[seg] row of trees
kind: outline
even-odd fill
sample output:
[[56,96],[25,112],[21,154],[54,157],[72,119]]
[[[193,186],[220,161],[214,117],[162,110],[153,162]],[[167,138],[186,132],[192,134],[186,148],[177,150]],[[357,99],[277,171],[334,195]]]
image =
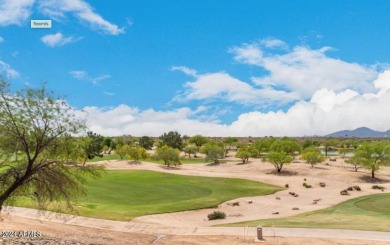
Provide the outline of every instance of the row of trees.
[[[84,121],[79,119],[74,113],[73,109],[61,98],[55,97],[43,87],[36,89],[28,88],[12,93],[7,82],[0,82],[0,212],[5,202],[11,203],[16,197],[28,197],[36,201],[39,207],[43,208],[50,202],[57,201],[61,203],[66,202],[68,208],[72,207],[72,197],[84,194],[83,184],[88,176],[100,176],[103,170],[99,165],[85,164],[86,160],[102,155],[104,151],[108,152],[115,150],[120,152],[122,147],[130,146],[124,153],[135,159],[143,159],[146,155],[146,149],[153,148],[154,140],[146,136],[139,138],[137,144],[133,144],[133,138],[119,138],[111,139],[92,132],[88,132]],[[157,142],[156,159],[162,159],[166,165],[180,164],[179,151],[183,150],[189,157],[199,152],[206,154],[206,158],[217,163],[221,158],[226,157],[228,150],[236,150],[236,156],[242,159],[244,163],[251,157],[262,157],[273,164],[279,173],[284,165],[290,163],[295,155],[302,153],[302,157],[313,166],[324,159],[319,151],[318,142],[307,140],[300,144],[295,140],[287,138],[277,139],[270,138],[258,140],[249,144],[240,142],[235,138],[228,138],[220,142],[212,141],[205,137],[198,135],[191,137],[182,137],[176,132],[170,132],[162,135]],[[390,163],[390,146],[388,142],[368,142],[356,144],[345,142],[343,148],[354,150],[354,156],[348,161],[356,166],[356,171],[360,165],[369,168],[373,178],[380,167]],[[326,151],[337,143],[330,141],[323,142]]]

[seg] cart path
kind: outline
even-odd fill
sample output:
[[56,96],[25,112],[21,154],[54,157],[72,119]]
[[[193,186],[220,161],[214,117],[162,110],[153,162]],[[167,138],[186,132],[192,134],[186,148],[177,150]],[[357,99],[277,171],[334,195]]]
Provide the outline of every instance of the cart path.
[[[63,214],[46,211],[42,212],[34,209],[15,207],[4,207],[2,215],[18,216],[20,217],[38,220],[71,225],[124,232],[159,235],[226,235],[231,236],[244,235],[248,237],[256,237],[257,228],[253,227],[172,227],[156,224],[131,221],[117,221],[84,217],[73,215]],[[327,238],[350,239],[380,241],[386,241],[390,242],[390,232],[363,231],[351,230],[329,229],[301,228],[292,228],[262,227],[264,237],[296,237]]]

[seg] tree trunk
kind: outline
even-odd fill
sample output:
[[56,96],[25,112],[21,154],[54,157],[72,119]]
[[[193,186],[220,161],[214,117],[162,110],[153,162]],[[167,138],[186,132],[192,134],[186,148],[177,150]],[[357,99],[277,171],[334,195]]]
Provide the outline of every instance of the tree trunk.
[[371,172],[371,177],[374,178],[375,178],[375,171],[373,169]]
[[[0,200],[0,217],[1,217],[1,213],[3,206],[4,201]],[[1,218],[0,219],[1,221]]]

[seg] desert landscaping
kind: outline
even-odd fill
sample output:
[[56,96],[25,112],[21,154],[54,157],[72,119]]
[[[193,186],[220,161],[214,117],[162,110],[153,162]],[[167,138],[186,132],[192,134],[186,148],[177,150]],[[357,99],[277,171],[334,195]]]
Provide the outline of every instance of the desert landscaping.
[[[128,221],[113,221],[108,223],[84,219],[66,218],[66,216],[58,218],[49,214],[40,215],[32,210],[28,209],[8,208],[3,212],[2,230],[36,230],[43,234],[43,238],[36,238],[36,242],[44,238],[64,244],[198,244],[242,244],[255,243],[257,225],[264,225],[264,232],[265,244],[386,244],[386,240],[367,237],[360,237],[356,240],[336,237],[323,237],[319,235],[310,235],[310,231],[300,237],[295,234],[287,235],[272,227],[278,227],[278,223],[270,225],[269,219],[286,218],[307,212],[325,209],[354,198],[374,194],[387,193],[390,188],[390,168],[384,167],[378,172],[376,179],[369,179],[369,171],[360,168],[356,173],[351,165],[345,163],[346,158],[340,156],[329,158],[322,163],[312,167],[298,156],[291,164],[284,166],[282,173],[277,173],[271,164],[256,158],[250,158],[248,162],[243,165],[241,159],[234,157],[235,152],[231,151],[221,164],[201,163],[184,164],[176,167],[169,167],[161,164],[144,161],[136,162],[132,160],[104,160],[89,164],[103,164],[108,171],[139,171],[143,170],[177,175],[243,179],[279,186],[284,189],[265,196],[248,196],[226,201],[214,208],[168,213],[155,214],[137,217]],[[214,211],[218,211],[226,213],[226,219],[208,220],[206,216]],[[351,186],[359,186],[360,190],[349,191],[349,195],[340,195],[340,191]],[[257,222],[249,224],[239,222],[262,220],[266,219],[267,223]],[[376,184],[385,187],[383,191],[371,188]],[[370,225],[363,222],[362,226],[371,231]],[[303,183],[311,184],[311,188],[306,188]],[[199,158],[204,158],[204,154],[199,154]],[[3,242],[10,241],[3,238]]]

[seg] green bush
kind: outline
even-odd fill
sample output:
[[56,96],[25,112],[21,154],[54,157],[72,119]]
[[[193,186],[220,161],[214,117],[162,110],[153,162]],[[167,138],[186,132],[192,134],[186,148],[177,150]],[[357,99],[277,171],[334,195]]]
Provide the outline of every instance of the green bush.
[[372,188],[373,189],[378,189],[382,191],[386,190],[385,189],[385,187],[377,185],[373,185]]
[[208,219],[211,220],[221,219],[225,219],[226,218],[226,214],[224,212],[218,211],[214,211],[214,212],[208,215]]

